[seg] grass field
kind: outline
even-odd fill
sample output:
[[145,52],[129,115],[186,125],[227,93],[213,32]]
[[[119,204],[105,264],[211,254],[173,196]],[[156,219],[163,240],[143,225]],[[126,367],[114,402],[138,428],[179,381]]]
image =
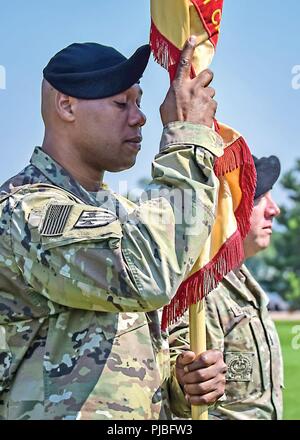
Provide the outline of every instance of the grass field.
[[[285,383],[284,398],[284,419],[296,420],[300,420],[300,321],[275,321],[281,343],[284,360]],[[294,327],[298,325],[298,328]]]

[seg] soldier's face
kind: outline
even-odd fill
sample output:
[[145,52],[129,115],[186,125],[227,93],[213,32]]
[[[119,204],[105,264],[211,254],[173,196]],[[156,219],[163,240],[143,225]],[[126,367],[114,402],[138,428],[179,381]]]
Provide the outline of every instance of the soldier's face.
[[135,84],[126,91],[112,97],[95,100],[79,100],[76,109],[76,118],[75,125],[77,144],[80,149],[80,155],[84,161],[100,171],[109,171],[113,172],[125,170],[133,166],[136,160],[136,157],[141,148],[142,137],[141,130],[146,121],[146,117],[142,112],[140,108],[142,91],[139,85]]
[[270,191],[260,197],[254,202],[254,206],[250,222],[251,223],[250,230],[244,242],[245,255],[247,259],[248,258],[254,255],[261,250],[265,249],[269,246],[272,232],[272,224],[274,217],[278,216],[280,212],[278,205],[273,201]]

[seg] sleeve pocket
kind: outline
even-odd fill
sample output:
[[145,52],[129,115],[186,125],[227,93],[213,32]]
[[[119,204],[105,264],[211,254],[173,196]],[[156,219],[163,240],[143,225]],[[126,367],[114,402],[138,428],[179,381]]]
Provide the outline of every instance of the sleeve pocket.
[[107,242],[107,247],[115,247],[122,237],[122,228],[119,220],[114,213],[101,208],[82,204],[56,204],[52,202],[41,210],[32,210],[28,219],[28,228],[30,232],[31,243],[41,243],[44,249],[50,249],[56,247],[78,242],[87,241]]
[[230,404],[243,401],[243,400],[247,399],[253,387],[253,368],[255,352],[233,351],[228,351],[224,353],[224,359],[228,369],[226,375],[226,382],[224,402],[223,403]]
[[74,229],[69,230],[64,233],[60,236],[53,237],[45,236],[39,236],[44,249],[49,249],[53,248],[67,245],[82,242],[88,242],[97,243],[97,246],[110,248],[113,249],[118,247],[120,243],[122,236],[122,230],[120,222],[118,220],[106,226],[94,228]]

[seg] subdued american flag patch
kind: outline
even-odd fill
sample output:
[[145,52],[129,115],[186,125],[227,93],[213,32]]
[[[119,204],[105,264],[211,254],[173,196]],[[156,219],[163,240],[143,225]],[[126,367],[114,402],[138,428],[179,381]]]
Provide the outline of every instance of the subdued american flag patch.
[[74,228],[93,228],[106,226],[111,223],[117,220],[116,216],[112,213],[108,211],[102,210],[95,210],[93,211],[83,211],[80,216],[75,225],[74,224]]
[[51,205],[48,209],[42,226],[41,233],[42,236],[53,236],[62,235],[72,207],[72,205],[68,204],[58,204],[56,205]]

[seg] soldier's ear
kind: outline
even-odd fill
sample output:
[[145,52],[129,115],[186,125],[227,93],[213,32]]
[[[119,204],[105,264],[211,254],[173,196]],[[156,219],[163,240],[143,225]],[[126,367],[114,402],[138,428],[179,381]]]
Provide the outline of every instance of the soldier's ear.
[[55,104],[56,110],[60,118],[66,122],[74,122],[75,120],[73,109],[74,103],[75,105],[76,98],[74,98],[57,91],[55,99]]

